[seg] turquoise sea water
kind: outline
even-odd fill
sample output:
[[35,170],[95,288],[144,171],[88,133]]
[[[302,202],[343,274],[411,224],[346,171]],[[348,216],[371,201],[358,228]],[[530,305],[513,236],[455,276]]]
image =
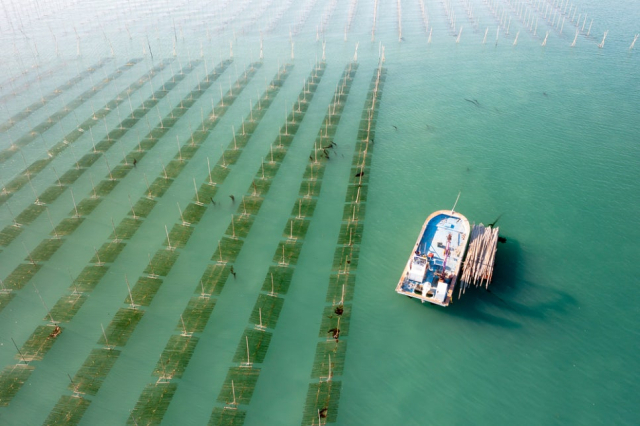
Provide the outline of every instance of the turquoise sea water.
[[[132,413],[145,387],[158,379],[152,372],[201,278],[234,214],[274,141],[326,41],[326,71],[234,265],[237,276],[226,282],[196,347],[161,421],[168,425],[207,425],[230,368],[237,366],[234,356],[296,200],[308,158],[345,66],[357,55],[359,65],[334,140],[338,144],[328,163],[317,205],[276,325],[249,404],[243,405],[246,425],[301,425],[312,370],[327,291],[361,115],[371,80],[384,45],[386,75],[377,120],[364,227],[348,332],[340,341],[347,346],[343,371],[333,379],[341,384],[336,425],[557,424],[640,424],[638,342],[640,338],[638,242],[640,98],[640,44],[629,50],[640,18],[635,2],[580,1],[575,19],[587,13],[586,25],[571,48],[576,27],[567,16],[562,32],[543,17],[558,2],[480,1],[328,1],[248,0],[235,2],[73,2],[4,4],[0,36],[6,48],[1,51],[0,124],[102,59],[112,60],[1,133],[1,151],[132,58],[143,59],[0,165],[0,184],[6,185],[77,126],[165,58],[176,59],[76,141],[0,207],[0,228],[5,227],[82,157],[120,121],[191,60],[203,60],[180,83],[76,181],[37,218],[0,252],[0,279],[5,280],[69,213],[119,162],[216,64],[233,54],[233,63],[90,215],[41,268],[0,310],[0,367],[18,363],[16,345],[22,347],[36,327],[47,324],[46,315],[105,242],[136,201],[170,161],[201,123],[203,117],[259,54],[263,38],[263,64],[123,250],[42,360],[30,362],[35,371],[0,413],[0,425],[43,424],[81,367],[118,310],[126,307],[127,279],[132,287],[170,231],[194,196],[194,186],[207,181],[207,157],[214,165],[282,63],[294,64],[292,71],[204,215],[149,306],[99,388],[79,423],[85,425],[136,424]],[[460,191],[457,207],[471,222],[497,222],[508,242],[499,245],[491,292],[473,288],[447,309],[423,305],[393,292],[422,222],[432,211],[451,207]],[[519,13],[535,4],[541,10],[525,13],[538,19],[537,35],[524,26]],[[431,40],[420,10],[424,3]],[[603,49],[597,47],[608,29]]]

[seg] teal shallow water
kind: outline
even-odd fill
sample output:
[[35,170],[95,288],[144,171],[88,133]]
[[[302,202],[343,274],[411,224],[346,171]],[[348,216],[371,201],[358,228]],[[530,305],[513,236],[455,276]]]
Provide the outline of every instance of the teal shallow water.
[[[160,58],[172,57],[175,39],[177,56],[173,65],[130,96],[134,108],[190,60],[203,55],[208,71],[229,55],[231,39],[235,62],[43,267],[0,313],[0,359],[3,367],[16,362],[12,337],[20,347],[47,313],[31,284],[35,283],[49,309],[65,293],[71,282],[110,235],[112,217],[117,225],[147,188],[142,173],[154,180],[177,151],[176,135],[183,143],[206,111],[259,54],[259,28],[274,27],[264,34],[264,64],[168,191],[55,344],[8,406],[0,408],[0,424],[40,424],[44,421],[85,359],[127,295],[125,274],[133,285],[165,238],[164,227],[180,221],[176,201],[184,208],[193,196],[193,183],[207,180],[206,157],[214,164],[249,110],[281,64],[290,61],[296,65],[239,161],[216,195],[217,206],[207,212],[95,397],[80,424],[124,424],[146,384],[154,382],[153,368],[236,209],[227,195],[246,193],[313,64],[323,53],[315,34],[325,18],[327,70],[236,263],[238,278],[227,282],[163,420],[163,424],[207,424],[275,250],[298,193],[304,167],[343,68],[358,47],[359,67],[335,138],[338,155],[330,163],[301,255],[250,404],[245,425],[300,425],[311,370],[361,111],[382,43],[385,49],[387,75],[378,117],[365,226],[349,333],[337,424],[637,424],[640,366],[636,353],[638,337],[638,204],[640,105],[639,47],[628,49],[638,29],[634,2],[581,2],[579,12],[594,18],[591,37],[579,36],[576,48],[569,48],[575,29],[566,22],[563,34],[539,24],[537,37],[524,29],[507,2],[498,3],[512,19],[509,36],[503,27],[496,45],[496,21],[485,2],[472,2],[477,28],[469,21],[462,1],[452,6],[464,30],[457,45],[441,2],[424,1],[434,31],[428,45],[418,2],[402,2],[402,42],[398,42],[397,1],[378,2],[375,42],[371,42],[374,2],[358,2],[346,43],[343,34],[353,2],[329,2],[245,1],[214,4],[166,2],[148,8],[125,2],[56,7],[34,4],[4,16],[15,28],[2,28],[1,39],[18,50],[3,52],[2,122],[113,51],[116,57],[93,79],[85,79],[2,134],[1,150],[130,58],[145,59],[86,103],[24,149],[0,167],[4,185],[78,124],[142,75]],[[499,246],[492,292],[473,289],[447,309],[425,306],[395,294],[393,290],[424,218],[434,210],[450,207],[461,190],[457,209],[475,223],[496,220],[508,242]],[[152,128],[204,77],[205,67],[202,63],[143,119],[106,154],[111,168]],[[32,249],[52,231],[45,213],[0,253],[0,278],[5,279]],[[32,180],[40,193],[92,148],[91,138],[86,134]],[[55,225],[74,208],[68,191],[48,207]],[[14,216],[33,202],[34,193],[28,184],[7,202]],[[91,182],[87,173],[71,186],[77,201],[91,194]],[[128,100],[105,119],[110,131],[130,111]],[[102,159],[88,170],[96,183],[109,172]],[[32,83],[35,57],[43,70],[55,69]],[[68,22],[76,22],[83,56],[76,59],[76,37]],[[104,122],[91,128],[97,142],[106,135]],[[0,226],[11,224],[11,213],[0,206]],[[609,33],[603,50],[596,47],[606,29]],[[289,30],[296,31],[292,62]],[[546,48],[540,45],[547,29],[550,33]],[[59,45],[60,58],[56,58],[53,32]],[[19,14],[28,41],[20,34]]]

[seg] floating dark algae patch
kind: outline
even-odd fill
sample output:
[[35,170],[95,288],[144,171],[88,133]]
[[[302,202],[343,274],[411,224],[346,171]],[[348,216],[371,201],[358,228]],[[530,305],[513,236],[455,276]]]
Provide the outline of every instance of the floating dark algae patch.
[[177,384],[173,383],[157,383],[155,384],[148,384],[144,389],[137,403],[127,421],[127,425],[138,425],[143,424],[147,425],[156,424],[160,424],[168,408],[177,388]]
[[240,426],[244,424],[245,418],[247,412],[241,409],[238,409],[233,406],[229,408],[222,408],[218,407],[214,408],[208,424],[210,426]]
[[340,338],[348,336],[350,323],[351,315],[351,306],[339,302],[335,305],[325,306],[323,313],[321,324],[318,337],[329,339],[336,335],[336,331],[338,329]]
[[45,354],[49,351],[57,337],[55,337],[56,326],[51,324],[47,325],[38,326],[20,349],[19,353],[15,355],[15,358],[28,362],[36,360],[42,360]]
[[175,335],[171,336],[162,353],[159,360],[154,369],[152,374],[160,378],[160,380],[168,381],[174,378],[181,378],[192,356],[198,341],[198,337],[187,335]]
[[112,346],[124,346],[130,337],[138,323],[144,314],[144,311],[138,309],[126,308],[120,308],[105,331],[104,335],[100,337],[98,344]]
[[10,402],[30,376],[34,369],[34,367],[26,364],[16,364],[14,365],[10,365],[5,367],[0,374],[0,406],[8,406]]
[[84,398],[78,395],[62,395],[46,419],[44,424],[49,425],[77,425],[88,408],[91,402],[91,401]]
[[119,357],[122,352],[117,349],[101,348],[99,349],[93,349],[68,386],[69,389],[75,392],[85,394],[96,395],[104,380]]

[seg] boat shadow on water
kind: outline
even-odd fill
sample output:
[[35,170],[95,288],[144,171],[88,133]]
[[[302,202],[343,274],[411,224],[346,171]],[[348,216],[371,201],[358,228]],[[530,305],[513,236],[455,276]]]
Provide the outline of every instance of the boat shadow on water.
[[[508,237],[506,244],[499,244],[497,252],[493,278],[488,290],[483,287],[469,287],[460,299],[454,298],[453,302],[444,312],[466,320],[489,323],[500,327],[511,328],[521,328],[526,323],[532,320],[545,320],[552,316],[556,317],[569,315],[577,305],[576,299],[569,293],[543,284],[526,280],[522,276],[522,264],[527,261],[522,258],[522,250],[517,240]],[[458,288],[453,292],[457,294]]]

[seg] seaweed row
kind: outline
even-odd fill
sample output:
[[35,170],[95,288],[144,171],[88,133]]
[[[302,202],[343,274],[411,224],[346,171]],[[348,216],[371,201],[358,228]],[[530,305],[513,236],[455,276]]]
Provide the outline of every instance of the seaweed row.
[[[138,423],[155,424],[160,423],[179,384],[176,380],[181,378],[200,338],[193,333],[202,333],[216,304],[216,299],[211,297],[212,293],[219,294],[232,270],[228,265],[216,265],[212,268],[208,268],[195,292],[198,296],[192,297],[181,315],[175,330],[181,333],[170,337],[152,373],[157,379],[145,387],[137,402],[128,422],[134,424]],[[200,193],[210,188],[216,188],[223,183],[230,172],[229,167],[233,165],[242,153],[258,125],[289,74],[292,66],[287,65],[282,67],[252,109],[243,125],[241,130],[234,134],[234,138],[225,152],[234,152],[232,164],[226,165],[221,158],[217,165],[217,173],[210,173],[207,180],[202,184]],[[185,226],[184,217],[183,224],[175,227]],[[223,174],[221,169],[226,169]]]
[[[25,263],[19,264],[7,277],[4,282],[4,287],[8,290],[21,290],[39,270],[44,262],[48,260],[64,243],[67,237],[73,233],[83,222],[87,216],[104,200],[104,196],[108,194],[133,167],[129,161],[134,154],[130,153],[119,166],[109,173],[109,178],[102,181],[98,186],[99,191],[94,188],[92,196],[82,200],[76,206],[74,198],[74,210],[54,228],[51,233],[54,237],[42,240],[28,255]],[[42,194],[43,200],[50,204],[56,199],[72,184],[78,179],[110,148],[149,111],[144,104],[149,103],[155,104],[159,99],[155,96],[164,97],[168,93],[167,88],[172,89],[187,75],[181,73],[175,81],[167,81],[163,88],[154,93],[145,101],[141,107],[132,112],[132,118],[127,118],[126,128],[124,121],[95,146],[94,151],[84,156],[82,160],[77,163],[77,167],[71,169],[60,178],[58,184],[50,187]],[[45,203],[41,201],[28,206],[21,214],[22,222],[29,223],[33,222],[41,213],[48,210]],[[15,223],[6,227],[0,235],[3,244],[7,244],[19,236],[23,229],[22,223],[18,227]],[[152,131],[149,142],[145,140],[145,152],[140,147],[135,156],[139,158],[155,145],[154,135]],[[188,74],[194,67],[190,67],[187,71]]]
[[35,140],[45,132],[53,127],[65,117],[79,107],[98,93],[111,82],[123,74],[126,69],[131,67],[140,61],[140,59],[132,59],[117,69],[97,84],[86,90],[74,99],[70,101],[63,107],[43,120],[42,122],[34,127],[21,137],[11,143],[9,147],[0,152],[0,164],[5,162],[19,151],[19,150]]
[[[139,308],[150,304],[163,282],[160,277],[168,275],[179,255],[179,251],[168,243],[172,236],[177,240],[182,241],[181,247],[187,242],[193,231],[191,223],[187,226],[179,225],[174,227],[164,248],[158,250],[145,270],[145,276],[141,276],[132,289],[127,281],[129,293],[124,302],[129,307],[120,309],[97,342],[104,348],[94,349],[75,376],[68,388],[74,392],[74,396],[89,402],[68,406],[68,395],[63,395],[50,413],[47,422],[48,423],[71,417],[79,421],[91,402],[81,394],[95,395],[120,354],[116,347],[124,347],[144,314],[145,310]],[[134,205],[130,217],[125,218],[113,232],[111,244],[122,237],[131,238],[143,220],[158,202],[154,199],[163,195],[206,139],[211,131],[255,74],[262,63],[252,63],[235,84],[237,88],[235,94],[231,88],[212,111],[212,115],[202,122],[202,129],[191,136],[179,150],[170,164],[178,161],[181,166],[170,167],[171,174],[158,177],[155,182],[163,182],[155,191],[149,187],[149,194],[140,198],[138,204],[144,200],[153,202],[142,215],[138,216]],[[198,202],[200,191],[195,196],[196,200],[189,205],[184,214],[197,224],[206,210],[205,206]],[[188,317],[189,324],[197,328],[197,315],[212,311],[213,306],[196,304],[192,309],[194,318]],[[173,342],[173,353],[191,353],[193,343],[190,339],[186,341],[180,340]],[[106,360],[97,374],[94,370],[96,356]],[[116,351],[115,357],[112,361],[105,358],[105,351]],[[82,410],[80,413],[68,410]],[[160,392],[163,397],[167,392]],[[208,79],[205,87],[209,87]]]
[[[74,281],[72,287],[72,293],[61,298],[56,303],[45,319],[51,320],[49,324],[38,326],[25,343],[16,356],[23,363],[28,363],[35,360],[42,360],[44,356],[52,346],[57,335],[53,335],[55,330],[63,331],[58,323],[70,321],[86,300],[87,296],[104,276],[109,268],[104,262],[99,261],[86,267]],[[19,265],[10,275],[5,282],[9,284],[9,288],[15,290],[23,287],[42,267],[42,262],[46,261],[61,246],[65,239],[60,237],[69,235],[78,228],[88,214],[103,200],[102,196],[108,193],[103,194],[99,197],[94,189],[94,194],[81,202],[75,210],[75,216],[63,220],[57,228],[60,232],[54,231],[57,238],[48,239],[43,241],[34,252],[29,255],[30,262]],[[124,246],[116,244],[101,247],[105,259],[115,259]],[[19,389],[14,387],[11,392],[3,392],[0,396],[0,406],[8,405]],[[149,150],[159,141],[154,128],[149,134],[145,142],[145,149]],[[6,367],[0,375],[0,384],[5,380],[10,380],[13,371],[12,367]],[[214,73],[227,67],[228,63],[220,65]],[[111,144],[111,139],[105,139],[100,143]],[[154,93],[150,99],[157,95],[163,97],[165,93]],[[120,180],[127,173],[117,174]],[[132,166],[121,168],[126,171],[131,170]],[[181,73],[177,80],[184,78]],[[145,152],[137,152],[138,157]],[[175,87],[172,82],[171,88]],[[97,251],[96,257],[100,256]]]
[[[292,208],[291,214],[283,231],[283,236],[276,249],[272,261],[249,319],[249,325],[245,330],[239,342],[229,370],[217,399],[219,405],[214,407],[209,425],[239,425],[243,424],[259,375],[264,360],[285,299],[283,296],[288,292],[292,278],[317,201],[319,194],[326,165],[329,160],[328,151],[332,145],[331,141],[336,131],[349,94],[350,88],[357,69],[357,63],[351,63],[346,66],[324,119],[309,157],[309,163],[306,167],[300,187],[299,196]],[[309,187],[313,186],[314,190],[310,192]],[[302,208],[305,204],[304,214]]]
[[[162,62],[150,70],[140,79],[131,84],[103,107],[82,123],[75,129],[64,136],[63,139],[48,149],[46,158],[36,160],[28,166],[25,164],[25,169],[9,182],[3,185],[2,191],[0,194],[0,205],[4,204],[20,189],[30,183],[32,178],[38,174],[58,156],[74,143],[87,131],[104,119],[110,113],[112,109],[116,108],[128,98],[129,94],[143,87],[146,82],[149,81],[170,62],[170,59]],[[30,212],[25,209],[18,217],[14,218],[14,225],[18,226],[30,223],[33,219]],[[130,66],[125,64],[113,73],[110,78],[113,78]],[[17,144],[14,148],[10,146],[3,155],[11,157],[17,148]],[[19,143],[30,143],[29,136],[25,136],[26,139]],[[43,203],[39,199],[36,195],[36,204]]]
[[0,125],[0,132],[4,132],[10,129],[17,123],[25,119],[37,110],[45,105],[49,102],[57,97],[65,91],[71,88],[76,84],[95,72],[111,60],[111,58],[103,58],[95,64],[58,87],[51,92],[41,97],[41,99],[33,103],[13,116],[6,122]]
[[370,167],[375,135],[375,125],[386,72],[380,65],[374,72],[368,96],[364,107],[351,169],[351,181],[347,189],[342,222],[329,281],[325,307],[323,311],[315,357],[311,373],[312,381],[309,385],[303,414],[302,425],[319,425],[336,422],[337,418],[347,344],[358,262],[364,224]]
[[[46,77],[50,77],[68,65],[67,61],[62,62],[58,60],[55,64],[44,71],[41,70],[42,67],[39,63],[29,69],[25,69],[17,75],[13,75],[0,82],[0,87],[5,88],[11,85],[11,92],[0,97],[0,102],[5,102],[5,100],[16,97],[21,91],[28,89],[31,85],[37,81],[40,81]],[[20,86],[16,87],[12,85],[22,79],[27,79],[23,81]]]

